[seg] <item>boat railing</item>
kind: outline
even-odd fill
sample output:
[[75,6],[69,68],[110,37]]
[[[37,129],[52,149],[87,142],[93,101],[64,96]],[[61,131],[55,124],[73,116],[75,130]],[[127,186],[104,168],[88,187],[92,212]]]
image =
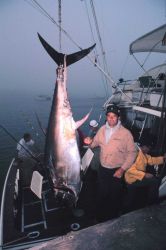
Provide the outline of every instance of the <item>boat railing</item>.
[[[140,88],[142,85],[142,95],[140,99],[139,104],[144,104],[148,100],[150,95],[151,95],[152,91],[155,91],[155,89],[158,93],[163,93],[164,87],[164,83],[163,85],[164,80],[160,80],[160,78],[158,77],[155,79],[151,78],[153,77],[147,76],[145,77],[141,77],[139,78],[140,84]],[[160,99],[162,98],[162,94],[161,94],[161,98]],[[159,104],[158,102],[158,104],[157,107]]]
[[[142,136],[144,130],[146,126],[147,120],[148,122],[148,117],[149,115],[153,115],[155,120],[157,115],[158,117],[159,115],[154,112],[154,106],[157,111],[159,107],[161,107],[162,98],[164,93],[164,89],[162,86],[158,86],[158,79],[155,80],[155,81],[151,78],[146,78],[146,82],[148,79],[149,83],[149,85],[147,81],[146,84],[141,84],[140,82],[140,86],[142,86],[142,88],[140,99],[138,103],[137,102],[137,107],[136,109],[133,105],[133,114],[135,114],[135,117],[131,125],[131,131],[135,125],[136,121],[138,123],[139,121],[139,128],[140,126],[138,140],[140,140]],[[151,109],[146,109],[146,107],[152,108]],[[142,115],[140,120],[140,114]],[[144,88],[147,87],[146,89]]]
[[[160,77],[154,78],[151,77],[153,76],[145,76],[138,78],[135,82],[130,84],[126,81],[124,81],[122,85],[122,83],[117,84],[117,85],[114,92],[110,98],[104,103],[103,108],[105,109],[108,105],[113,104],[115,104],[124,107],[131,107],[134,105],[138,105],[143,106],[145,105],[159,107],[161,106],[162,99],[164,88],[164,80],[161,80]],[[156,93],[155,100],[156,98],[155,104],[151,105],[152,94],[153,96],[155,91]]]
[[4,242],[3,241],[3,226],[4,210],[5,198],[7,186],[9,175],[11,170],[13,166],[13,164],[15,160],[15,158],[13,158],[10,165],[8,170],[7,173],[4,184],[3,189],[1,201],[1,205],[0,218],[0,246],[2,247]]

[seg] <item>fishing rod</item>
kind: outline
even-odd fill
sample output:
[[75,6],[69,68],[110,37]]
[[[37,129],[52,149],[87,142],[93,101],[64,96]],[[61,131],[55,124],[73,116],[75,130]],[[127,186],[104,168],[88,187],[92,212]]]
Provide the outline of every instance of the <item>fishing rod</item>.
[[35,136],[38,137],[39,135],[38,131],[36,130],[32,123],[28,118],[26,114],[21,110],[20,111],[20,112],[24,118],[25,120],[25,121],[35,133]]
[[36,111],[35,114],[35,115],[39,126],[44,135],[45,137],[46,135],[46,131],[43,127],[38,115]]
[[[25,121],[30,127],[34,133],[37,138],[39,139],[39,133],[38,132],[32,124],[32,123],[27,116],[23,111],[20,111],[22,115],[25,120]],[[39,128],[40,127],[43,133],[44,133],[44,129],[42,129],[40,119],[39,121],[39,117],[37,120],[38,124],[40,122]],[[41,148],[35,145],[34,145],[37,151],[41,151]],[[35,114],[37,118],[37,114],[35,112]],[[41,140],[40,141],[41,143]]]
[[[97,127],[98,127],[101,121],[102,117],[102,110],[99,115],[99,117],[96,122],[98,123]],[[90,128],[88,132],[88,136],[89,138],[92,133],[92,128]],[[89,125],[90,125],[90,124],[89,123]]]
[[103,113],[103,109],[100,114],[98,120],[99,125],[100,124],[102,117]]
[[37,160],[37,157],[36,157],[25,147],[20,143],[18,141],[5,127],[0,124],[0,126],[5,133],[9,136],[18,144],[29,154],[29,156],[37,162],[40,163],[38,162],[42,163],[41,162],[38,158]]

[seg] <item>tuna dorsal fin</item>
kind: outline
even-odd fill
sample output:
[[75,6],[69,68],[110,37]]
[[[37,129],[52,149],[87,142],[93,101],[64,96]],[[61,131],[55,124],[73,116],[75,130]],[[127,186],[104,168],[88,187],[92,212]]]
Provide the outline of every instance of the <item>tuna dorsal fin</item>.
[[76,129],[83,125],[83,124],[89,117],[90,113],[91,113],[93,108],[91,108],[91,109],[88,114],[87,114],[80,120],[76,122]]
[[[56,62],[58,66],[61,65],[63,65],[64,61],[64,57],[65,55],[62,53],[60,53],[53,48],[44,40],[42,36],[38,33],[38,38],[39,36],[40,41],[45,49],[52,59]],[[96,44],[94,44],[94,45],[86,49],[78,51],[78,52],[68,55],[66,55],[66,62],[66,66],[68,66],[72,64],[86,56],[86,55],[90,53],[90,51],[94,48]]]

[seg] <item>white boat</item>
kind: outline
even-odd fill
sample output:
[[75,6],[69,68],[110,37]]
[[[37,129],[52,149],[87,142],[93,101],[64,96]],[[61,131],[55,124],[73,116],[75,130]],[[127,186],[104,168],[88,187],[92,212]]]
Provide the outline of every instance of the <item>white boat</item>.
[[148,70],[148,71],[139,77],[138,80],[132,81],[125,81],[121,78],[120,81],[115,88],[115,89],[112,95],[106,102],[104,105],[104,108],[110,104],[115,104],[120,106],[121,107],[131,107],[134,105],[141,104],[148,105],[154,107],[161,107],[162,103],[162,99],[163,91],[165,84],[165,80],[166,64],[162,64]]
[[[125,81],[122,79],[119,80],[119,83],[114,86],[115,89],[113,95],[108,99],[104,105],[105,108],[109,104],[114,103],[120,106],[129,106],[147,104],[155,108],[162,105],[162,101],[161,101],[163,93],[165,84],[166,68],[166,63],[159,65],[152,68],[147,71],[136,80],[134,81]],[[166,53],[166,43],[165,39],[166,25],[162,25],[162,26],[137,39],[137,40],[131,43],[130,48],[130,53],[132,54],[140,52],[151,52]]]
[[[112,96],[104,103],[103,107],[105,108],[112,104],[118,105],[122,112],[122,123],[133,133],[135,141],[139,143],[143,139],[146,137],[150,137],[153,144],[154,144],[155,150],[159,155],[165,153],[166,143],[166,126],[165,128],[166,120],[166,64],[162,64],[150,69],[137,80],[130,83],[122,81],[122,85],[117,85],[115,90]],[[135,41],[131,43],[130,48],[130,54],[141,52],[151,52],[166,53],[166,25],[162,25],[162,26],[146,34],[139,38]],[[166,197],[166,186],[165,171],[159,174],[159,175],[162,180],[159,190],[161,196]]]
[[[103,107],[105,108],[113,103],[119,106],[123,110],[122,115],[122,120],[128,128],[133,129],[137,129],[152,128],[152,120],[155,120],[155,116],[159,117],[164,110],[165,83],[166,79],[166,64],[162,64],[156,66],[152,68],[147,71],[136,80],[132,82],[129,82],[121,80],[119,84],[115,85],[115,90],[111,97],[104,103]],[[165,45],[165,40],[166,24],[160,27],[139,38],[130,45],[130,53],[143,52],[157,52],[164,53],[166,52]],[[141,135],[139,135],[140,140]]]

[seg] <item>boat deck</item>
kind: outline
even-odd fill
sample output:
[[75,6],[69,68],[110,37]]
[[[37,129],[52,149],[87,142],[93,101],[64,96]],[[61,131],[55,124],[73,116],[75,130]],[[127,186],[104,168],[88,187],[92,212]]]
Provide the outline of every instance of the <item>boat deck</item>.
[[[82,189],[75,209],[71,209],[64,207],[59,207],[57,202],[54,197],[54,195],[50,189],[47,181],[44,181],[42,195],[42,199],[39,199],[31,190],[28,186],[22,187],[21,190],[21,197],[20,195],[15,199],[12,198],[16,196],[16,179],[18,166],[13,165],[9,173],[6,192],[6,197],[4,205],[3,249],[22,249],[29,248],[38,243],[62,236],[64,237],[73,231],[79,231],[86,228],[90,228],[98,223],[95,218],[95,214],[97,203],[97,172],[89,167],[84,178]],[[145,204],[143,198],[144,189],[136,195],[136,201],[134,204],[133,210],[143,207]],[[30,182],[26,177],[26,184]],[[99,224],[95,230],[101,227]],[[122,213],[126,213],[124,212],[122,206]]]
[[[146,250],[150,249],[161,250],[165,250],[166,246],[166,238],[164,233],[166,226],[166,202],[161,203],[161,204],[138,210],[122,216],[115,220],[108,221],[85,229],[77,232],[72,232],[68,234],[64,237],[60,237],[54,240],[48,242],[44,242],[37,247],[43,250],[51,250],[56,249],[61,250],[68,249],[77,250],[79,249],[84,250],[91,249],[102,250],[100,249],[109,250],[117,250],[121,249],[126,250],[132,250],[130,249],[138,250],[142,249]],[[35,248],[31,248],[31,250],[37,249]]]
[[[13,198],[15,195],[16,183],[15,179],[17,171],[17,166],[12,168],[8,177],[8,182],[6,192],[7,196],[5,200],[4,207],[4,217],[3,240],[3,247],[7,249],[15,246],[27,244],[30,246],[34,244],[34,241],[39,242],[44,239],[51,239],[59,236],[64,235],[73,230],[82,229],[90,226],[95,224],[97,222],[94,220],[95,198],[95,185],[96,180],[94,176],[92,178],[92,173],[88,171],[84,179],[84,183],[77,203],[77,207],[74,209],[63,207],[59,207],[54,197],[54,195],[49,188],[47,182],[43,185],[42,198],[41,200],[33,193],[29,187],[21,187],[21,195],[19,195],[15,201]],[[26,184],[28,181],[26,178]],[[81,214],[83,210],[84,214]]]

